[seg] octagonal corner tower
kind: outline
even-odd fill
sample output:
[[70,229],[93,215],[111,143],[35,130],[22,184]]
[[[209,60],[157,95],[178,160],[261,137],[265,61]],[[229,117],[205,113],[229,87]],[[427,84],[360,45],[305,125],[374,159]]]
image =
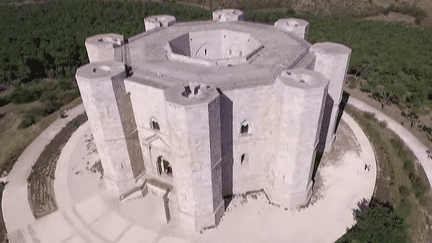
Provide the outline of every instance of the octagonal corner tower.
[[351,50],[343,45],[332,43],[319,43],[312,45],[307,42],[308,22],[297,19],[280,19],[274,26],[245,22],[242,11],[230,9],[214,11],[212,21],[177,23],[174,16],[162,15],[145,17],[146,32],[123,40],[122,35],[104,34],[88,38],[86,42],[90,63],[78,69],[76,77],[104,168],[107,185],[124,200],[139,192],[141,197],[150,191],[163,199],[166,222],[177,219],[186,229],[199,230],[216,225],[223,214],[226,205],[223,198],[235,194],[264,189],[272,202],[291,208],[306,205],[311,195],[315,155],[332,144],[342,89]]

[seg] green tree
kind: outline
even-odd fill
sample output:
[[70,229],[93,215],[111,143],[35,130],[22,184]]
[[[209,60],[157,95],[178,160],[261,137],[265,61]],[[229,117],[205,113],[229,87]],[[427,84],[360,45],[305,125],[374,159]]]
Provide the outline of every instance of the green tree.
[[396,242],[401,243],[409,241],[407,230],[407,225],[404,220],[404,218],[398,215],[398,214],[389,203],[382,203],[373,198],[372,198],[370,202],[364,200],[358,204],[358,209],[354,210],[354,215],[357,222],[351,229],[348,229],[346,234],[336,241],[338,243],[363,242],[378,243],[394,243]]

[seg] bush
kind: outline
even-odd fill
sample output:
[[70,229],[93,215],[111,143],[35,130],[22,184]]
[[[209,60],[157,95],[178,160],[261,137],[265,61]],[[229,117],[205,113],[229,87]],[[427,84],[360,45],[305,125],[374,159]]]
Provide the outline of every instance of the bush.
[[412,160],[407,160],[404,162],[404,166],[403,168],[405,172],[413,173],[414,171],[414,164]]
[[371,89],[370,85],[366,84],[362,85],[361,84],[360,91],[368,93],[371,93],[372,87]]
[[0,107],[2,107],[10,103],[10,99],[9,96],[3,96],[1,97],[0,98]]
[[18,127],[19,129],[23,129],[28,127],[36,123],[36,117],[34,115],[26,114],[24,117],[24,118]]
[[26,112],[26,115],[32,115],[36,117],[44,117],[48,115],[49,115],[49,114],[48,110],[44,107],[34,107],[30,109]]
[[365,118],[370,119],[371,119],[375,118],[375,114],[371,112],[366,112],[366,110],[363,114]]
[[79,91],[76,89],[71,89],[73,90],[68,90],[64,92],[61,93],[62,100],[61,98],[61,100],[63,105],[66,104],[70,103],[72,101],[76,98],[80,96]]
[[4,117],[5,117],[6,114],[4,113],[0,113],[0,119]]
[[35,101],[39,99],[41,95],[41,92],[37,89],[35,89],[34,85],[30,85],[27,87],[20,86],[16,88],[15,88],[11,95],[11,101],[16,104],[29,103]]
[[338,243],[345,242],[349,243],[354,242],[369,242],[392,243],[396,242],[400,243],[404,242],[408,242],[409,236],[407,232],[407,225],[404,218],[401,217],[393,208],[393,206],[388,203],[382,203],[375,200],[377,199],[372,198],[368,206],[366,201],[364,200],[358,204],[359,209],[354,210],[354,215],[357,222],[351,229],[347,230],[346,234],[336,241]]
[[386,128],[387,126],[387,122],[384,120],[380,121],[379,122],[379,126],[383,128]]
[[401,196],[408,196],[409,194],[409,188],[404,185],[403,185],[399,187],[399,192]]
[[394,137],[396,138],[391,138],[390,141],[393,147],[400,150],[401,149],[405,146],[404,145],[403,141],[400,138],[396,137],[398,138]]
[[351,81],[348,86],[348,89],[353,89],[357,88],[357,83],[355,81]]

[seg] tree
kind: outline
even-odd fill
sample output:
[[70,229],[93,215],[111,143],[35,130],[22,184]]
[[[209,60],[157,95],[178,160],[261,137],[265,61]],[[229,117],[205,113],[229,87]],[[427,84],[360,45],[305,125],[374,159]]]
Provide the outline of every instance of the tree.
[[384,86],[383,85],[379,85],[375,87],[372,92],[372,96],[380,102],[382,109],[384,109],[384,106],[388,104],[389,100],[393,97],[393,93],[390,91],[386,90]]
[[389,243],[399,242],[398,243],[408,242],[409,238],[407,232],[407,226],[403,218],[397,214],[393,208],[393,206],[388,203],[383,203],[373,198],[372,198],[370,202],[364,200],[358,203],[358,209],[354,210],[354,215],[357,222],[351,229],[347,230],[346,234],[336,241],[337,243],[354,242]]

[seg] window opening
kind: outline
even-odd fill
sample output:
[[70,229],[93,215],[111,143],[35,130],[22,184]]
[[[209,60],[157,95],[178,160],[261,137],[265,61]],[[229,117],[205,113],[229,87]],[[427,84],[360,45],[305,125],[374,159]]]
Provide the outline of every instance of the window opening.
[[240,133],[243,134],[248,134],[249,132],[249,123],[246,121],[244,121],[243,123],[242,121]]
[[240,160],[240,164],[243,165],[247,165],[248,163],[248,155],[246,154],[242,154]]
[[160,176],[165,175],[172,176],[172,168],[167,160],[164,160],[162,156],[159,156],[157,159],[157,167],[158,173]]
[[159,124],[158,123],[155,118],[152,117],[150,123],[151,128],[154,130],[160,130]]

